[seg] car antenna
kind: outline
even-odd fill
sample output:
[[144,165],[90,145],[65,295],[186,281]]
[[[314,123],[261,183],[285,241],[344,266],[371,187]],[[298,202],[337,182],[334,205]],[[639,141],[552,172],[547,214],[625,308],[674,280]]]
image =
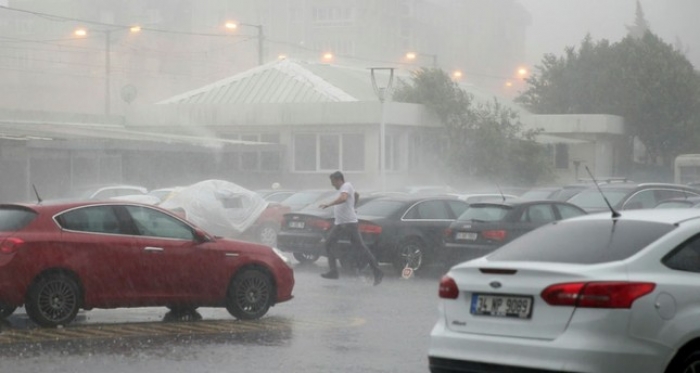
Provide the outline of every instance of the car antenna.
[[501,194],[502,200],[504,203],[506,200],[506,198],[501,189],[498,182],[495,182],[495,183],[500,194]]
[[32,186],[34,191],[39,204],[43,201],[42,200],[41,197],[40,197],[36,187],[33,183]]
[[607,205],[611,211],[613,216],[611,217],[616,218],[621,216],[620,213],[614,210],[609,201],[605,195],[602,191],[597,181],[590,171],[587,165],[585,168],[587,172],[593,181],[604,200]]

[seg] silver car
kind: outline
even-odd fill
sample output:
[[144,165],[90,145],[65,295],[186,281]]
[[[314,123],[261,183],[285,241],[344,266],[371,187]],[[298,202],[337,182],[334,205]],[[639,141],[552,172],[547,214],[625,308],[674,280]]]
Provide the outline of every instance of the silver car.
[[583,372],[700,372],[700,220],[700,212],[696,209],[625,210],[615,219],[611,213],[601,213],[552,223],[525,235],[485,257],[457,265],[442,278],[439,289],[440,303],[438,320],[431,333],[429,357],[430,372],[529,372],[534,371]]

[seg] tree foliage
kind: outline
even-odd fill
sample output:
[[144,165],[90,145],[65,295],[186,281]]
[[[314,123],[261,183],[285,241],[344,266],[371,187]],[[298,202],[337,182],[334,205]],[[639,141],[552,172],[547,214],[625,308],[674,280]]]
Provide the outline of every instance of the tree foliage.
[[456,174],[512,183],[530,185],[542,180],[549,180],[553,175],[545,147],[535,142],[536,131],[524,129],[517,112],[501,104],[495,98],[492,102],[482,103],[476,102],[473,97],[462,89],[441,69],[422,69],[414,72],[411,82],[401,82],[393,97],[397,101],[422,104],[429,108],[440,120],[444,127],[442,139],[442,152],[438,157],[443,160],[446,169]]
[[663,42],[659,37],[648,31],[640,39],[631,34],[619,42],[612,44],[605,40],[594,42],[588,35],[582,42],[579,48],[567,48],[564,56],[559,57],[549,54],[543,58],[542,65],[536,67],[536,73],[527,80],[529,86],[516,100],[535,113],[550,114],[610,114],[624,117],[629,134],[638,138],[646,146],[649,163],[670,162],[677,154],[693,150],[700,125],[698,121],[698,105],[700,98],[700,77],[683,54],[671,45]]

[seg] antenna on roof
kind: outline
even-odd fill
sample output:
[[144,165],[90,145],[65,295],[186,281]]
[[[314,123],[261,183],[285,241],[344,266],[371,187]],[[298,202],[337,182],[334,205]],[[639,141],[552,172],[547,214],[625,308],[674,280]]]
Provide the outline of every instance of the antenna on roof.
[[585,168],[587,172],[593,181],[595,185],[598,190],[612,213],[612,218],[616,218],[620,216],[620,213],[614,210],[609,201],[605,195],[602,191],[597,181],[590,171],[587,165]]
[[505,202],[506,200],[506,198],[501,189],[498,182],[495,182],[495,183],[500,194],[502,198],[502,202]]
[[39,204],[43,201],[42,200],[38,193],[36,186],[33,183],[32,186],[34,191]]

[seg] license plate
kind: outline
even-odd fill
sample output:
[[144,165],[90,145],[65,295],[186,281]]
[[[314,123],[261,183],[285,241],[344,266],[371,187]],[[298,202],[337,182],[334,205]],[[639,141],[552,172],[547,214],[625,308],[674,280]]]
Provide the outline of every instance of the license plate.
[[527,319],[531,318],[533,298],[528,296],[503,295],[487,294],[472,294],[470,312],[474,315],[505,317]]
[[288,224],[289,228],[298,229],[304,229],[305,225],[305,222],[301,221],[290,221]]
[[455,238],[458,240],[472,240],[472,241],[477,239],[477,233],[471,232],[457,232]]

